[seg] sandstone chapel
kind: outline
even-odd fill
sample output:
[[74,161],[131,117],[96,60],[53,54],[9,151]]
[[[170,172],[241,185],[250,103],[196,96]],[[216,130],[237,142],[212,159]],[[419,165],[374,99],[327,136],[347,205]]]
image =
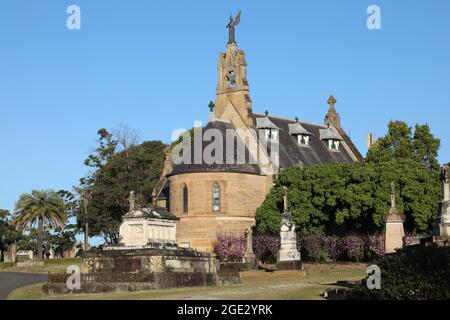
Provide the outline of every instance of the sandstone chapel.
[[[194,160],[195,154],[205,150],[211,142],[204,138],[197,147],[192,140],[192,152],[183,155],[185,161],[176,164],[168,151],[165,168],[153,193],[153,206],[164,208],[179,219],[176,228],[176,240],[179,245],[192,247],[202,251],[211,251],[217,235],[221,233],[233,233],[244,234],[246,229],[255,225],[255,213],[272,187],[278,171],[293,166],[308,166],[333,162],[354,162],[362,160],[362,156],[341,126],[341,120],[335,109],[336,99],[331,95],[328,100],[329,108],[323,124],[315,124],[293,119],[283,118],[266,113],[257,113],[253,111],[249,85],[247,78],[247,65],[244,51],[237,46],[234,27],[239,23],[240,15],[234,19],[230,18],[229,29],[229,40],[226,46],[226,51],[219,54],[218,69],[218,79],[215,103],[210,104],[209,122],[200,131],[206,133],[210,128],[224,136],[223,146],[225,150],[227,132],[238,129],[244,132],[256,132],[256,148],[250,148],[250,139],[244,139],[246,159],[257,159],[256,163],[251,161],[229,163],[223,155],[224,160],[211,163],[203,159],[199,162]],[[233,147],[233,152],[236,156],[237,148]]]

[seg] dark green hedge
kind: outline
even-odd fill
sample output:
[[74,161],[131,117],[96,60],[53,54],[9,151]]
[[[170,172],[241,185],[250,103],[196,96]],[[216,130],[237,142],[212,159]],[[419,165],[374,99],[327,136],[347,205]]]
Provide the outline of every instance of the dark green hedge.
[[387,255],[377,263],[381,271],[381,290],[368,290],[366,286],[365,279],[350,292],[350,299],[402,300],[437,300],[450,299],[450,247],[425,246],[414,246],[401,250],[394,254]]

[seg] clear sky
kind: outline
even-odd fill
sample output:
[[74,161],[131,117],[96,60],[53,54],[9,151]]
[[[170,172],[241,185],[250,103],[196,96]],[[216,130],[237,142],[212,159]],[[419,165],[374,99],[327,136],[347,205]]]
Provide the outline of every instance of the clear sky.
[[[404,120],[411,124],[428,122],[434,134],[442,140],[440,162],[450,161],[449,121],[450,117],[450,0],[415,0],[293,1],[143,0],[70,0],[3,0],[0,4],[0,136],[2,140],[0,163],[0,208],[12,209],[19,195],[32,189],[70,189],[87,171],[82,162],[95,145],[96,133],[99,128],[113,128],[123,122],[138,130],[144,140],[159,139],[168,143],[173,129],[193,127],[194,120],[207,121],[208,102],[214,99],[218,54],[226,48],[228,14],[242,9],[241,24],[235,28],[238,45],[245,50],[248,62],[248,77],[255,111],[269,110],[271,114],[299,118],[306,121],[321,123],[327,110],[326,100],[331,93],[335,95],[343,126],[364,155],[366,151],[366,134],[373,132],[380,136],[385,134],[388,121],[392,119]],[[381,30],[370,30],[366,27],[367,7],[375,3],[381,7]],[[66,29],[67,7],[76,3],[81,9],[81,30]]]

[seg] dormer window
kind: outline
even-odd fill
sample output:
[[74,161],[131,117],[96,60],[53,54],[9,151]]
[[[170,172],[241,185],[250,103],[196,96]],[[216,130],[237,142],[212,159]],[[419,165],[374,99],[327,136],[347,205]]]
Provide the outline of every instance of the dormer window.
[[328,146],[330,150],[339,151],[340,143],[340,141],[338,140],[337,140],[332,139],[328,140]]
[[259,130],[260,134],[264,136],[267,141],[278,141],[279,139],[279,132],[280,128],[279,128],[270,120],[268,116],[268,112],[266,110],[266,117],[258,118],[256,119],[257,125],[257,129]]
[[325,142],[327,146],[330,151],[335,151],[335,152],[340,150],[341,142],[342,140],[334,130],[329,126],[325,129],[320,129],[320,138]]
[[267,129],[263,129],[265,133],[265,137],[267,140],[271,140],[276,141],[278,140],[278,129],[266,128]]
[[312,134],[305,129],[298,121],[298,117],[296,119],[297,122],[293,124],[289,124],[289,133],[296,138],[299,145],[302,146],[309,146],[310,144]]
[[300,145],[309,146],[310,142],[310,137],[309,135],[299,134],[297,136],[298,144]]

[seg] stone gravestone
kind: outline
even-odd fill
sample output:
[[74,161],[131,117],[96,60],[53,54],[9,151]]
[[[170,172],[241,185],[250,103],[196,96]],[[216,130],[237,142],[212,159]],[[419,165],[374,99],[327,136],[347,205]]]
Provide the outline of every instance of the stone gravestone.
[[288,191],[286,187],[284,187],[284,211],[281,216],[280,239],[280,250],[279,252],[276,266],[277,270],[303,270],[303,265],[301,261],[300,253],[297,248],[297,242],[295,230],[295,224],[293,221],[292,214],[288,210],[287,191]]
[[30,264],[33,260],[34,255],[32,250],[19,250],[16,255],[16,260],[17,266],[26,266]]
[[450,238],[450,169],[448,165],[442,166],[441,177],[442,200],[439,206],[439,211],[437,217],[436,229],[435,234],[439,237],[446,239]]
[[385,253],[395,253],[396,249],[400,249],[404,247],[405,240],[405,236],[403,224],[405,220],[405,216],[399,213],[396,207],[396,197],[395,184],[393,181],[391,184],[391,207],[388,214],[384,219],[386,224],[385,239]]
[[252,228],[248,228],[245,232],[247,243],[246,251],[245,251],[243,259],[243,262],[246,263],[248,268],[251,269],[255,269],[257,265],[256,261],[256,257],[253,251],[253,235]]

